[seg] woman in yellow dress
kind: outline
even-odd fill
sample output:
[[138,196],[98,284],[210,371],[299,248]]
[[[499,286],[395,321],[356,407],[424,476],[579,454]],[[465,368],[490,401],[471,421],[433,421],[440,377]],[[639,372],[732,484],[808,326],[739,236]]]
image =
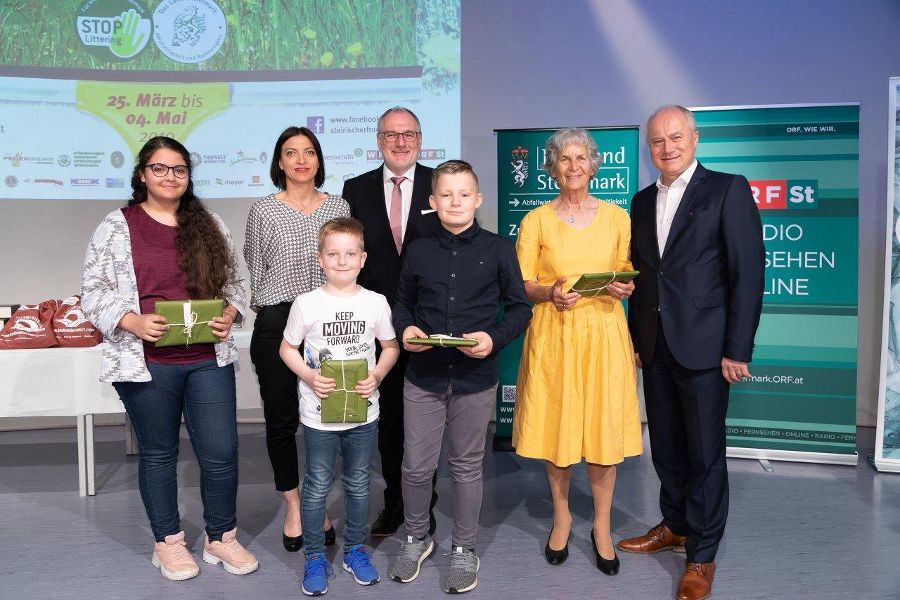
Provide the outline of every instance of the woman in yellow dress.
[[635,284],[610,283],[606,293],[590,299],[568,290],[583,273],[629,270],[630,218],[623,208],[591,197],[588,187],[602,160],[591,136],[583,129],[563,129],[551,136],[546,145],[545,170],[557,181],[560,196],[527,214],[520,226],[516,249],[529,299],[535,303],[532,320],[525,337],[518,378],[513,440],[518,455],[545,460],[554,511],[553,525],[545,549],[546,560],[556,566],[567,559],[572,517],[567,504],[572,465],[586,460],[594,508],[591,537],[598,568],[607,575],[615,575],[620,567],[610,535],[610,514],[618,462],[641,453],[642,444],[633,350],[621,300],[630,296]]

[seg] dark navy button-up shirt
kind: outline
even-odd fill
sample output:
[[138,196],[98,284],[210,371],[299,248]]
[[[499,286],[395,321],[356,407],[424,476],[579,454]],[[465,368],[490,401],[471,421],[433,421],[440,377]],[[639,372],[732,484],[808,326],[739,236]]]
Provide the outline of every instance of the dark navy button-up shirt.
[[481,359],[468,357],[457,349],[436,347],[421,353],[410,353],[406,377],[412,384],[429,391],[439,393],[446,392],[449,386],[454,394],[467,394],[484,390],[499,382],[498,353],[524,330],[532,314],[512,242],[482,228],[476,223],[456,236],[442,227],[436,236],[415,240],[407,249],[402,267],[397,298],[393,308],[393,322],[399,338],[408,326],[415,325],[427,334],[445,334],[455,336],[483,331],[491,337],[493,344],[491,355]]

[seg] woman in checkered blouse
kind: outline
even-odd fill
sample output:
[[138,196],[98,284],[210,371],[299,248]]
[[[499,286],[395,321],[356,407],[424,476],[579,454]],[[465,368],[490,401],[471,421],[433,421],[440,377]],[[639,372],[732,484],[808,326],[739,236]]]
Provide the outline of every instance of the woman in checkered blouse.
[[[324,283],[324,276],[316,257],[319,227],[333,218],[350,216],[349,206],[342,198],[319,190],[325,181],[324,160],[319,141],[309,128],[291,126],[283,131],[276,142],[270,169],[271,181],[280,191],[256,201],[251,207],[245,235],[244,256],[251,275],[251,308],[257,313],[251,343],[251,359],[256,369],[265,417],[267,449],[273,469],[276,489],[282,493],[285,503],[283,543],[286,550],[296,553],[302,546],[300,514],[299,475],[296,436],[299,423],[297,378],[281,361],[278,352],[292,302],[299,295],[315,289]],[[334,528],[325,516],[326,544],[334,544]]]

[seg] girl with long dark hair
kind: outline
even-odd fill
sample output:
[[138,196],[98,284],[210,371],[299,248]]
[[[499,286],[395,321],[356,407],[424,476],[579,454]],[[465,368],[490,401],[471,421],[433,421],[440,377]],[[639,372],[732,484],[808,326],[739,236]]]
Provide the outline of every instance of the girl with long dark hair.
[[[236,540],[236,496],[238,483],[235,373],[237,351],[229,332],[233,324],[242,322],[246,301],[242,278],[238,274],[230,233],[218,216],[207,210],[193,192],[191,156],[183,145],[170,137],[153,137],[140,150],[131,180],[133,193],[128,205],[107,215],[90,238],[82,279],[82,300],[85,313],[103,334],[100,380],[112,383],[124,404],[139,444],[139,489],[155,540],[152,562],[167,579],[182,580],[196,576],[200,569],[186,546],[177,503],[177,461],[182,417],[199,463],[206,535],[202,557],[209,564],[223,563],[226,571],[242,575],[258,569],[257,559]],[[168,331],[169,323],[154,311],[157,300],[224,299],[225,311],[208,323],[219,343],[156,347],[155,343]]]

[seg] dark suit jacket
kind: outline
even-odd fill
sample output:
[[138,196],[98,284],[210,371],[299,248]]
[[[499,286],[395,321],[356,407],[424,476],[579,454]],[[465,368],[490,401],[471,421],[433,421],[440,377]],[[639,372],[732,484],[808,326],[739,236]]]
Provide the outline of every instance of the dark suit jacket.
[[386,206],[383,181],[383,166],[345,181],[342,196],[349,204],[352,216],[364,224],[364,239],[367,255],[366,263],[358,279],[360,285],[385,296],[392,306],[395,300],[399,282],[402,254],[413,240],[435,234],[441,226],[436,213],[422,214],[422,210],[431,210],[427,200],[431,192],[431,178],[433,169],[416,163],[412,197],[401,253],[398,254],[391,231]]
[[671,354],[682,366],[694,370],[719,367],[723,357],[742,362],[750,362],[762,304],[765,253],[760,217],[747,180],[742,176],[708,170],[698,164],[674,217],[663,256],[659,257],[656,228],[656,183],[635,194],[631,207],[632,231],[632,264],[640,271],[629,307],[629,324],[635,346],[645,366],[653,360],[659,318]]

